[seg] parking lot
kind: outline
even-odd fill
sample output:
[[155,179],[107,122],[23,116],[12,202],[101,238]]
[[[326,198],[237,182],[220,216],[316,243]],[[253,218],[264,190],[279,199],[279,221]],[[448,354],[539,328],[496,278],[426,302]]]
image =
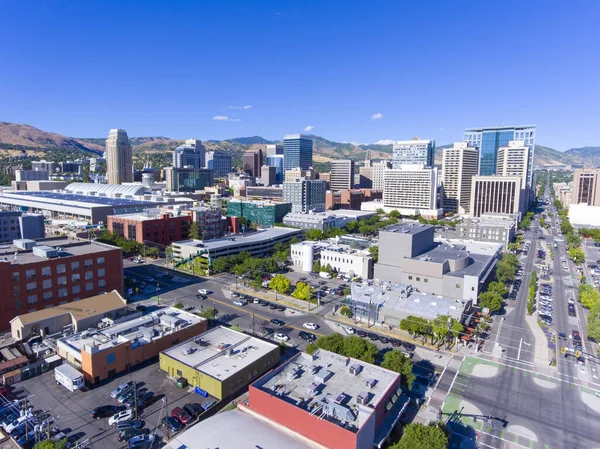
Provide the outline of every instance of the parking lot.
[[126,291],[128,298],[135,301],[156,296],[193,283],[198,282],[199,279],[172,270],[168,270],[164,267],[151,264],[126,264],[124,271],[125,277],[131,280],[135,285],[127,286]]
[[[149,432],[155,432],[160,420],[165,416],[166,410],[171,411],[174,407],[192,403],[202,404],[216,399],[210,397],[206,398],[194,393],[191,388],[178,388],[173,381],[158,369],[158,362],[134,371],[129,375],[120,376],[108,383],[90,390],[70,392],[64,387],[56,383],[53,370],[42,375],[14,385],[14,393],[16,397],[31,396],[31,402],[35,410],[43,410],[55,417],[57,421],[52,425],[65,433],[71,442],[85,442],[80,446],[96,449],[118,447],[127,447],[127,442],[117,442],[117,430],[108,424],[108,418],[93,420],[91,414],[94,408],[105,405],[115,405],[116,401],[110,397],[110,393],[120,384],[133,380],[137,383],[140,393],[147,391],[154,393],[154,397],[150,404],[140,412],[138,419],[144,420],[144,427]],[[161,426],[156,432],[158,440],[164,437],[166,429]]]

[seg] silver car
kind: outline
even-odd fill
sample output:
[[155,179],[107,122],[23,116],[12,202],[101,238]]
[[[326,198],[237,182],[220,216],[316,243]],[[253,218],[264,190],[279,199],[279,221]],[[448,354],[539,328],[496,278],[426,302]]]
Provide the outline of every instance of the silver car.
[[116,398],[124,393],[133,389],[133,382],[131,381],[120,385],[111,392],[110,395],[113,399]]

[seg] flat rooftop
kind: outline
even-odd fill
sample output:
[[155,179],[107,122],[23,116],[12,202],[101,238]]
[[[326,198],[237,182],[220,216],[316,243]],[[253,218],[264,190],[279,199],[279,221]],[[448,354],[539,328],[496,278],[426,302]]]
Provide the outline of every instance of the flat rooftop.
[[225,327],[219,326],[208,331],[194,338],[167,350],[161,353],[194,369],[221,381],[230,377],[275,349],[279,349],[277,345]]
[[316,447],[303,442],[290,431],[285,432],[250,414],[239,410],[231,410],[203,420],[181,432],[168,442],[164,449],[196,449],[200,447],[199,441],[202,448],[220,448],[227,449],[231,448],[264,449],[307,449]]
[[[304,410],[307,414],[311,413],[354,432],[358,431],[373,412],[376,405],[399,378],[400,374],[385,369],[378,366],[323,350],[318,350],[312,355],[301,353],[286,364],[276,369],[255,382],[252,386]],[[401,392],[397,391],[398,397]]]
[[100,329],[91,329],[61,338],[58,342],[78,351],[82,351],[86,348],[96,350],[104,350],[123,343],[131,342],[132,349],[162,338],[181,329],[200,322],[206,319],[193,314],[171,307],[166,307],[146,315]]
[[387,232],[409,234],[417,234],[424,231],[428,229],[434,228],[434,226],[417,223],[401,223],[389,226],[380,230],[380,232]]
[[463,259],[469,256],[469,252],[466,250],[466,245],[450,244],[437,242],[433,248],[414,257],[413,260],[428,261],[434,263],[443,263],[449,260]]
[[[36,240],[36,247],[42,247],[61,248],[58,252],[58,257],[48,258],[43,257],[33,254],[32,249],[23,249],[11,244],[0,245],[0,262],[4,261],[9,262],[13,265],[22,265],[75,256],[86,255],[95,255],[104,252],[117,250],[120,248],[109,245],[93,241],[77,242],[72,242],[67,239],[51,239],[47,240]],[[18,253],[16,257],[14,253]]]
[[24,201],[32,201],[41,203],[62,204],[72,207],[89,208],[103,206],[113,206],[111,207],[126,206],[155,205],[158,203],[153,201],[132,199],[107,197],[48,191],[22,191],[10,192],[4,191],[0,197],[0,202],[3,198]]
[[355,218],[357,219],[369,217],[374,215],[377,213],[371,211],[351,210],[340,209],[338,210],[330,210],[323,213],[331,216]]
[[222,238],[202,241],[198,240],[186,240],[175,242],[176,245],[197,247],[210,250],[215,250],[230,247],[235,247],[246,244],[261,243],[270,239],[282,237],[289,235],[294,235],[302,233],[302,230],[298,229],[281,227],[272,227],[250,233],[239,235],[234,235]]

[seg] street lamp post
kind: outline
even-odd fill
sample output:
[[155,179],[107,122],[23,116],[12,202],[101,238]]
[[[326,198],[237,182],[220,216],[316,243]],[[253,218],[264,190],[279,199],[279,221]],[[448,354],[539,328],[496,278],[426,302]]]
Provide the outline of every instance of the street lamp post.
[[157,298],[157,304],[160,304],[160,295],[159,297],[160,287],[158,283],[157,284],[156,288]]

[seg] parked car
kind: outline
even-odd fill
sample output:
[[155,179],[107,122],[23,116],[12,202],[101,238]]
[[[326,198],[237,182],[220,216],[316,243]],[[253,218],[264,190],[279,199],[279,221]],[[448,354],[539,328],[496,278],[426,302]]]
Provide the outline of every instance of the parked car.
[[126,421],[121,421],[117,423],[116,428],[117,431],[133,428],[134,429],[140,429],[144,427],[144,422],[141,420],[124,420]]
[[403,340],[402,344],[406,349],[410,351],[414,351],[416,349],[416,345],[412,344],[413,343],[405,342]]
[[118,404],[123,405],[131,398],[134,398],[134,390],[132,389],[122,393],[119,397],[118,395],[117,402]]
[[369,333],[368,335],[367,333],[368,338],[371,340],[375,341],[379,339],[379,336],[378,335],[373,333]]
[[154,442],[155,437],[152,433],[147,435],[139,435],[134,437],[130,439],[128,445],[128,449],[147,449],[151,447]]
[[110,418],[109,417],[108,424],[111,425],[115,425],[120,422],[122,421],[131,420],[134,415],[132,410],[128,409],[127,410],[123,410],[117,413]]
[[207,295],[209,294],[209,291],[206,289],[198,289],[198,293],[200,294]]
[[168,425],[171,431],[176,432],[182,429],[182,425],[178,420],[171,416],[167,416],[169,417],[163,417],[161,421],[161,426],[165,426]]
[[316,340],[316,336],[314,334],[304,331],[299,331],[299,338],[301,338],[303,340],[311,342]]
[[180,407],[174,407],[171,412],[171,416],[178,420],[181,424],[185,424],[184,425],[188,423],[192,420],[192,416],[183,409]]
[[357,335],[360,337],[366,337],[367,335],[367,333],[359,329],[359,330],[356,331]]
[[388,344],[390,342],[388,338],[384,336],[380,336],[382,337],[379,337],[379,341],[384,344]]
[[110,395],[112,398],[116,398],[126,391],[133,389],[134,383],[131,381],[120,385],[111,392]]
[[390,339],[390,342],[393,347],[400,347],[402,346],[402,342],[400,340],[396,339]]
[[233,303],[234,305],[239,306],[245,306],[247,304],[245,300],[241,300],[237,299],[239,300],[234,300]]
[[270,328],[265,327],[264,329],[263,327],[263,333],[264,331],[265,335],[269,336],[273,334],[274,332],[274,330]]
[[303,324],[303,327],[310,330],[314,330],[318,329],[319,326],[317,324],[310,322]]
[[200,415],[203,411],[203,410],[200,404],[196,403],[188,403],[183,406],[183,409],[190,415],[194,418],[195,418]]
[[117,439],[119,442],[128,441],[132,438],[136,436],[144,434],[144,430],[143,429],[133,428],[127,428],[120,431],[119,432],[117,436]]
[[107,418],[112,416],[118,412],[124,409],[124,407],[115,405],[105,405],[103,406],[97,407],[92,410],[92,419],[96,419]]
[[274,338],[279,341],[285,342],[289,340],[290,338],[289,336],[283,333],[279,332],[278,332],[274,334]]
[[347,326],[345,326],[345,325],[341,327],[349,334],[353,334],[355,333],[355,329],[351,328],[353,327]]
[[572,330],[572,336],[573,340],[580,341],[581,341],[581,337],[579,331],[575,330]]
[[285,325],[285,322],[279,319],[271,319],[270,322],[272,324],[281,327]]

